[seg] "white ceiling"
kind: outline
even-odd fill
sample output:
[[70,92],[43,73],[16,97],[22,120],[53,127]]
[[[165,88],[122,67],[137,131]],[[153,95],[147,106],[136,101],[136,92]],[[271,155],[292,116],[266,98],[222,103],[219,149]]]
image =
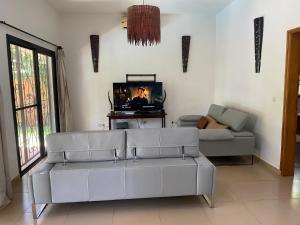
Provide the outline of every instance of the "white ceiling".
[[[134,4],[142,4],[144,0],[46,0],[47,2],[60,12],[67,13],[125,13],[128,7]],[[221,10],[230,3],[235,0],[145,0],[145,4],[155,5],[161,8],[161,13],[165,14],[188,13],[216,13]]]

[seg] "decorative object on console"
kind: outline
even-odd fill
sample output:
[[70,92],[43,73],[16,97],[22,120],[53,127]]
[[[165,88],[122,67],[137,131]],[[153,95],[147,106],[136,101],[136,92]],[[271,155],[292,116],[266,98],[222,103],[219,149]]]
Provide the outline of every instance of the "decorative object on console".
[[134,5],[128,8],[127,19],[127,34],[128,42],[131,44],[146,46],[160,43],[161,39],[160,18],[160,10],[158,7],[150,5],[144,5],[144,1],[142,5]]
[[111,112],[113,112],[113,104],[111,100],[109,90],[108,92],[108,98],[110,105]]
[[[164,96],[162,102],[163,107],[165,102],[165,100],[166,102],[167,94],[165,90],[163,90],[164,92]],[[162,110],[164,110],[163,108]]]
[[99,53],[99,35],[90,35],[91,49],[92,56],[92,60],[93,64],[94,72],[98,72]]
[[182,36],[182,56],[183,72],[186,73],[187,71],[189,55],[190,44],[191,36]]
[[264,17],[261,17],[254,19],[254,29],[255,47],[255,69],[256,73],[260,73],[261,65],[261,59],[262,49],[264,30]]

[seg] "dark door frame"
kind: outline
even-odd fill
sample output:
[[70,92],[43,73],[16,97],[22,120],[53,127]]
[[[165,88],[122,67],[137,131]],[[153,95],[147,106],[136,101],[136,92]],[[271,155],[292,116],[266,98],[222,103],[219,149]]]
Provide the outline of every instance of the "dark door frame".
[[282,135],[281,158],[280,168],[282,176],[293,176],[294,172],[296,152],[296,145],[297,123],[297,110],[298,96],[299,86],[300,64],[300,27],[295,29],[289,30],[287,33],[287,43],[286,62],[285,79],[284,102],[283,116]]
[[[60,128],[59,124],[58,99],[57,85],[56,62],[56,56],[55,52],[21,39],[8,34],[6,35],[7,43],[7,51],[9,71],[10,81],[11,97],[13,114],[14,122],[14,128],[17,147],[17,151],[19,172],[22,177],[25,174],[35,165],[46,156],[44,135],[43,134],[43,126],[41,108],[41,101],[39,73],[39,67],[37,63],[38,61],[38,53],[43,54],[48,56],[52,58],[53,83],[54,102],[55,118],[56,130],[58,133]],[[11,52],[10,45],[12,44],[29,49],[33,51],[34,65],[35,80],[36,86],[37,110],[38,117],[39,131],[40,150],[41,156],[29,166],[23,170],[21,169],[19,145],[18,143],[18,139],[17,120],[15,111],[16,107],[14,97],[13,73],[12,69]]]

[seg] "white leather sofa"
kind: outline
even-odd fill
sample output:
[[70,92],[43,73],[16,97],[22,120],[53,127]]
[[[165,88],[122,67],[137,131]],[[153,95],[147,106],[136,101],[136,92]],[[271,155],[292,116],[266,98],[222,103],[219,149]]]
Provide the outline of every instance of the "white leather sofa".
[[88,132],[51,134],[47,138],[47,147],[48,157],[46,162],[29,175],[29,187],[33,204],[33,214],[36,219],[39,215],[36,211],[36,204],[100,201],[123,199],[146,198],[180,196],[203,195],[211,207],[213,207],[213,195],[215,187],[215,167],[199,151],[199,134],[196,128],[174,128],[172,129],[143,129]]

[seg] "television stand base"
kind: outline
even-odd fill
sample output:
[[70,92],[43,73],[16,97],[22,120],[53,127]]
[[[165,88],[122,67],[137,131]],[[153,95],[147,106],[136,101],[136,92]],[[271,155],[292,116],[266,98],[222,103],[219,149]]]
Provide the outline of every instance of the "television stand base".
[[166,115],[165,111],[152,112],[148,111],[148,112],[143,111],[142,113],[127,114],[121,113],[116,113],[112,112],[107,115],[107,116],[109,120],[109,127],[110,131],[112,127],[111,124],[112,120],[116,120],[121,119],[125,120],[134,119],[149,119],[153,118],[161,119],[161,127],[164,128],[166,124],[165,119]]

